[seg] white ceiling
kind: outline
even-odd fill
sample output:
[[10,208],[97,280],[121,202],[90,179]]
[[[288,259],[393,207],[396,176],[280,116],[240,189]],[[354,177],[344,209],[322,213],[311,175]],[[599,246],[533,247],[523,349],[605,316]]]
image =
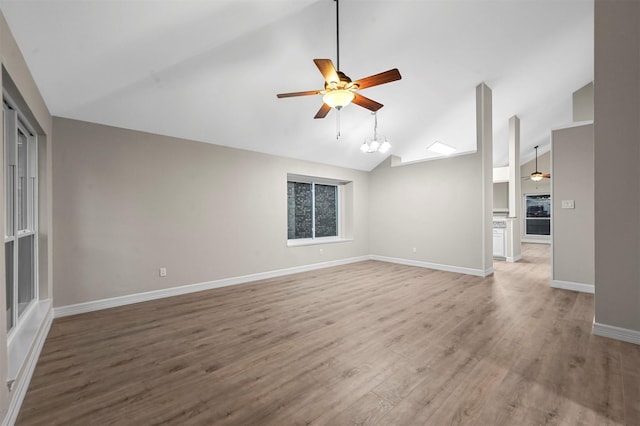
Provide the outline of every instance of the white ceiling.
[[[381,154],[364,154],[358,149],[364,138],[373,134],[373,118],[367,110],[351,104],[340,113],[341,139],[336,139],[338,124],[334,110],[323,120],[312,119],[322,102],[320,96],[277,99],[276,93],[320,89],[324,82],[312,58],[336,58],[334,0],[230,1],[179,0],[0,0],[0,7],[7,20],[49,108],[54,115],[369,171],[386,157]],[[548,150],[550,129],[571,122],[571,93],[593,80],[593,0],[394,0],[376,1],[340,0],[340,66],[353,80],[398,67],[402,80],[363,90],[363,94],[386,105],[378,112],[378,130],[392,141],[392,154],[410,162],[430,157],[426,147],[438,139],[463,151],[475,150],[475,87],[483,81],[493,90],[494,166],[507,165],[507,128],[509,116],[518,115],[521,120],[522,163],[534,158],[534,145],[541,145],[541,152]]]

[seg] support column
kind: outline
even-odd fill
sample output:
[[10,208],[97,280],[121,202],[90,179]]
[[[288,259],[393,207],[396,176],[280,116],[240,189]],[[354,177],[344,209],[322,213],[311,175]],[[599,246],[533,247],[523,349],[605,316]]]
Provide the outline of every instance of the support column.
[[493,274],[493,230],[492,226],[493,210],[493,179],[492,124],[492,93],[490,88],[486,84],[482,83],[476,87],[476,114],[477,136],[477,150],[481,157],[482,216],[482,232],[483,238],[482,245],[483,249],[482,258],[482,267],[486,276]]
[[507,249],[507,261],[514,262],[521,259],[521,234],[522,212],[522,201],[520,155],[520,119],[516,116],[512,116],[509,120],[509,183],[508,187],[509,193],[509,227]]
[[595,0],[594,108],[595,264],[595,310],[594,333],[600,335],[640,344],[640,167],[640,127],[638,123],[640,110],[640,2]]

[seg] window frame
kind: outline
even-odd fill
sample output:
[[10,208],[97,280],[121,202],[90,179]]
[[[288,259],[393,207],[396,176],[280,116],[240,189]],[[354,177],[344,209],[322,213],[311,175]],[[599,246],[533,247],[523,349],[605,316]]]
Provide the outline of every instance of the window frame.
[[[545,239],[551,238],[552,226],[551,228],[552,211],[551,213],[552,206],[550,193],[542,193],[524,194],[523,199],[524,204],[523,209],[524,214],[523,215],[524,222],[523,233],[524,238]],[[529,197],[544,197],[544,196],[548,197],[549,207],[549,216],[541,217],[529,217],[528,215],[527,202]],[[527,225],[528,221],[539,222],[548,221],[549,225],[549,234],[531,234],[527,232]]]
[[[328,178],[316,177],[293,174],[287,174],[287,187],[290,182],[309,184],[312,186],[312,204],[311,208],[312,218],[312,234],[311,238],[300,238],[288,239],[288,219],[289,208],[287,202],[287,246],[300,246],[333,243],[351,240],[344,238],[344,199],[344,186],[350,182],[347,181]],[[316,213],[315,184],[319,185],[332,186],[336,188],[336,226],[337,236],[315,237],[316,227]]]
[[[11,97],[3,90],[3,119],[5,127],[3,137],[3,149],[5,185],[5,195],[2,200],[5,216],[9,216],[8,207],[9,196],[7,185],[8,168],[12,168],[10,172],[13,177],[13,192],[10,197],[12,206],[11,218],[5,218],[5,251],[8,243],[13,243],[13,282],[4,285],[12,285],[12,319],[11,324],[7,323],[7,344],[11,349],[13,340],[22,333],[23,328],[27,327],[38,303],[39,299],[38,219],[39,215],[38,196],[39,189],[38,176],[38,143],[37,134]],[[31,298],[21,310],[19,299],[20,290],[19,283],[19,260],[20,240],[25,241],[31,237]],[[26,197],[25,228],[20,230],[20,222],[18,215],[18,141],[6,141],[13,136],[7,134],[7,128],[11,132],[15,130],[16,138],[20,132],[25,136],[25,150],[26,159],[25,186],[22,197]],[[9,156],[13,157],[12,165],[7,166]],[[15,119],[15,123],[7,125],[10,118]],[[7,228],[10,224],[12,229]]]

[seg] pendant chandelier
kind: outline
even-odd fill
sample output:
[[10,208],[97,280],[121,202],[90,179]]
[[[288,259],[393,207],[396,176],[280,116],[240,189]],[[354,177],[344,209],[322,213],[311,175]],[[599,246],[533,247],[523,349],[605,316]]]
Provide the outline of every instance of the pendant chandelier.
[[374,129],[373,136],[365,138],[364,142],[361,146],[361,151],[365,153],[372,153],[376,152],[385,153],[391,148],[391,145],[385,136],[382,135],[377,132],[377,112],[371,112],[374,117]]

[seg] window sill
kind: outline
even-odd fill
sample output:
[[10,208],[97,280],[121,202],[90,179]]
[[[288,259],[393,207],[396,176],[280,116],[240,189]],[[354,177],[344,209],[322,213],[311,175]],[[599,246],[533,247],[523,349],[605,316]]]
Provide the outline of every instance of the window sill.
[[49,311],[51,306],[51,301],[47,299],[42,301],[34,301],[31,306],[27,308],[15,329],[11,331],[11,335],[8,340],[8,380],[15,380],[23,367],[28,354],[33,348],[33,346]]
[[337,237],[335,238],[331,238],[306,239],[290,240],[287,241],[287,246],[289,247],[308,246],[313,245],[328,244],[346,242],[350,242],[354,240],[350,238],[341,238]]

